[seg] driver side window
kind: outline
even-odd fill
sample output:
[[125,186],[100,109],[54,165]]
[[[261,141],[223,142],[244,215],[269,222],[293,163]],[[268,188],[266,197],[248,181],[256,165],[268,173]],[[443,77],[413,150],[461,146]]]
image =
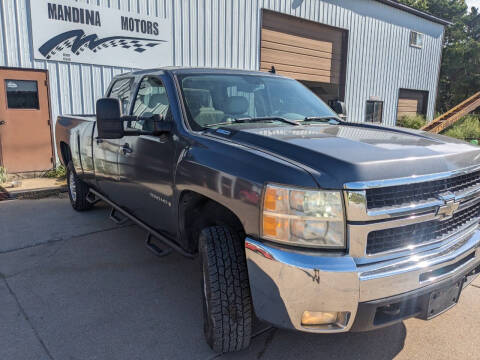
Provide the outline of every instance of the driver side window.
[[[157,78],[149,78],[147,77],[142,80],[135,100],[132,115],[144,118],[148,118],[154,115],[159,115],[164,119],[166,119],[170,113],[169,110],[170,109],[166,90],[161,81]],[[153,122],[143,118],[142,120],[132,121],[129,126],[130,127],[139,130],[144,130],[148,131],[153,130],[154,125]]]

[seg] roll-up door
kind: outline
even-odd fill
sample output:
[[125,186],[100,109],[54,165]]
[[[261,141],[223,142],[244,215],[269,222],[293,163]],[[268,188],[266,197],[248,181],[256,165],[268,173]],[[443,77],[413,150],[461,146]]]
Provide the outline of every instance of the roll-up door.
[[264,71],[269,71],[273,65],[277,73],[304,81],[339,85],[344,83],[346,47],[346,31],[303,19],[266,10],[263,10],[262,17],[261,44],[260,69]]

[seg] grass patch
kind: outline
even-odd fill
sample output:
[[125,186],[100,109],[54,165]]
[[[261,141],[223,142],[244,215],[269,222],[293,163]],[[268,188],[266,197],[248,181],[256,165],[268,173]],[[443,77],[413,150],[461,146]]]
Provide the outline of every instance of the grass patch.
[[405,115],[400,117],[397,121],[396,125],[401,127],[415,129],[419,129],[425,125],[426,124],[426,120],[424,116],[422,115],[410,116],[412,115]]
[[444,135],[455,138],[463,140],[475,140],[480,139],[480,116],[476,115],[468,115],[466,116],[441,133]]
[[65,166],[61,165],[56,168],[48,171],[47,171],[43,176],[47,178],[66,178],[66,170]]
[[8,178],[8,174],[6,168],[2,166],[0,166],[0,184],[5,183],[6,183]]

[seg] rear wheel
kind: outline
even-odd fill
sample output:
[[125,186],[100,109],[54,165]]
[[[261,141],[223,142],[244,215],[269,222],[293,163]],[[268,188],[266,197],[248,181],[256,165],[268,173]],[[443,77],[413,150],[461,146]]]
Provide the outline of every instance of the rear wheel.
[[216,226],[204,229],[200,234],[199,243],[199,251],[202,263],[203,272],[202,283],[204,318],[204,331],[207,342],[214,351],[221,353],[243,350],[249,346],[252,332],[252,305],[244,247],[237,233],[225,226]]
[[89,190],[89,186],[79,178],[75,172],[72,162],[67,165],[67,177],[68,191],[71,204],[74,209],[78,211],[84,211],[92,208],[92,204],[87,201],[87,197]]

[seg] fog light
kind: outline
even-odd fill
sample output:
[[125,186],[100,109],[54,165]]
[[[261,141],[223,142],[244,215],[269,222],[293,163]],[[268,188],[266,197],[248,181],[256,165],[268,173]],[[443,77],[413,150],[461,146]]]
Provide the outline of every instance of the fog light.
[[334,324],[338,322],[339,312],[318,312],[304,311],[302,318],[301,324],[305,326],[310,326],[327,325]]

